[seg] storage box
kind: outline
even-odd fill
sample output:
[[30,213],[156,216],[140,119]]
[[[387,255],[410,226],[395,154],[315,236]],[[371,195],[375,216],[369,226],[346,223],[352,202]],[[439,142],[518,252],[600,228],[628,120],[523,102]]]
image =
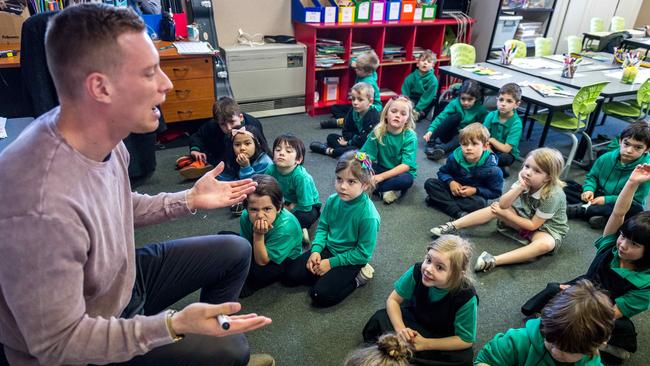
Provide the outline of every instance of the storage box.
[[323,89],[321,95],[323,101],[338,101],[338,93],[339,77],[323,77]]
[[400,21],[406,22],[407,21],[412,21],[414,20],[414,16],[415,10],[417,6],[417,1],[415,0],[402,0],[401,12],[400,17]]
[[518,27],[519,23],[523,18],[522,16],[500,16],[497,22],[497,26],[494,33],[494,37],[493,42],[491,48],[499,48],[504,45],[507,40],[513,39],[516,31]]
[[355,0],[355,22],[369,22],[371,18],[371,0]]
[[401,0],[387,0],[386,5],[385,20],[388,21],[398,21],[400,20],[401,8]]
[[316,7],[319,7],[321,10],[321,23],[336,23],[338,15],[338,7],[334,5],[328,0],[312,0]]
[[322,20],[322,16],[323,8],[319,5],[317,1],[307,0],[293,0],[291,12],[293,21],[304,23],[320,23]]
[[435,4],[431,5],[422,5],[422,9],[423,13],[422,18],[424,20],[431,20],[435,19],[437,6],[438,5]]
[[353,23],[355,19],[355,6],[338,6],[338,23]]
[[422,21],[423,19],[423,10],[421,7],[417,7],[415,10],[413,18],[413,21]]
[[174,21],[175,25],[175,29],[177,38],[187,38],[187,18],[185,13],[174,13],[173,16]]
[[385,0],[376,0],[371,2],[371,22],[381,22],[384,20],[385,10]]
[[0,12],[0,43],[20,43],[21,37],[21,30],[23,22],[29,17],[29,13],[27,9],[25,9],[21,15],[17,15],[12,13],[4,12]]

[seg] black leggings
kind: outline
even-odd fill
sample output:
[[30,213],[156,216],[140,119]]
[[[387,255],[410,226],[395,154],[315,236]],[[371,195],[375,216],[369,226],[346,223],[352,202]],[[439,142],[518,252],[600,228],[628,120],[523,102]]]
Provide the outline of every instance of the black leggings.
[[448,184],[434,178],[430,178],[425,181],[424,187],[432,204],[449,216],[456,217],[462,210],[469,213],[478,210],[487,206],[487,200],[477,194],[469,197],[457,197],[452,195]]
[[443,120],[433,133],[426,146],[442,148],[447,154],[454,150],[459,146],[458,133],[459,135],[458,128],[462,120],[462,115],[455,113],[457,114],[450,115],[447,119]]
[[296,210],[291,213],[298,219],[300,224],[301,228],[305,228],[308,229],[317,221],[320,216],[320,206],[316,205],[313,205],[311,211],[298,211]]
[[[574,181],[568,181],[566,187],[565,185],[564,190],[568,204],[582,204],[586,203],[581,200],[581,196],[583,188],[580,184]],[[607,217],[612,214],[615,203],[608,203],[610,204],[598,205],[591,205],[583,214],[580,218],[588,219],[594,216],[603,216]],[[639,213],[644,211],[643,207],[639,204],[635,202],[632,202],[631,206],[625,216],[625,221]],[[594,197],[600,196],[597,192],[594,195]]]

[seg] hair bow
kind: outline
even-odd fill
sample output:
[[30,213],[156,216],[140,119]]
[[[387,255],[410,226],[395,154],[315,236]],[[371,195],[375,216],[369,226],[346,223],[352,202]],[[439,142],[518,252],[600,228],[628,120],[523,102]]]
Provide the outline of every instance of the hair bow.
[[238,129],[234,128],[231,131],[232,137],[234,138],[237,134],[242,133],[246,134],[254,138],[254,136],[251,132],[246,130],[245,126],[242,126],[242,127]]
[[354,158],[359,161],[364,169],[368,170],[372,170],[372,163],[367,153],[358,151],[354,154]]

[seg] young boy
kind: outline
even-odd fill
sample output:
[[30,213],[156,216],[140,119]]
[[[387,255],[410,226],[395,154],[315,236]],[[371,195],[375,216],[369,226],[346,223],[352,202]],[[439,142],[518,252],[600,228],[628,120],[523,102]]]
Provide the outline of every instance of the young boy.
[[416,122],[426,117],[433,108],[435,104],[438,90],[438,81],[433,71],[436,61],[436,55],[430,50],[425,50],[418,59],[416,66],[416,70],[411,73],[404,81],[402,87],[402,94],[408,96],[414,104],[414,110],[416,114]]
[[463,216],[470,212],[486,207],[488,199],[496,199],[502,194],[503,178],[502,173],[497,164],[497,156],[488,149],[490,135],[486,127],[478,123],[473,123],[461,129],[459,138],[461,146],[450,154],[445,164],[437,171],[438,179],[430,178],[425,183],[425,189],[428,194],[426,200],[428,204],[441,210],[448,215],[455,219]]
[[571,364],[577,366],[601,366],[601,360],[598,351],[599,346],[609,340],[614,323],[614,311],[608,296],[599,291],[587,280],[582,280],[576,284],[560,292],[542,311],[542,317],[526,321],[525,328],[511,329],[504,333],[497,334],[478,354],[474,364],[480,366],[550,366]]
[[[359,55],[352,66],[355,70],[356,74],[355,84],[362,82],[370,84],[374,90],[372,108],[376,109],[380,113],[382,109],[382,105],[380,97],[380,90],[378,84],[378,77],[376,71],[379,66],[379,59],[376,53],[372,49]],[[333,118],[321,122],[321,128],[341,128],[344,124],[344,118],[352,107],[348,104],[339,104],[332,106],[331,111]]]
[[[203,124],[190,138],[190,151],[192,163],[180,170],[180,174],[187,179],[195,179],[200,177],[215,166],[224,159],[229,144],[225,143],[231,138],[231,133],[232,129],[250,125],[255,127],[263,134],[263,129],[261,123],[255,118],[245,113],[242,113],[239,106],[236,101],[228,97],[223,97],[214,103],[213,108],[213,119]],[[186,159],[186,157],[181,157],[177,163],[182,159]],[[264,144],[267,145],[265,139]]]
[[[587,175],[582,186],[575,182],[571,182],[564,188],[567,198],[567,214],[569,218],[576,218],[588,220],[591,227],[595,229],[603,229],[607,220],[611,214],[617,197],[634,169],[637,165],[650,163],[650,128],[645,121],[629,124],[622,132],[619,139],[620,145],[618,149],[606,153],[597,159]],[[626,217],[631,217],[644,210],[645,202],[647,195],[650,190],[650,183],[646,182],[639,187]],[[585,210],[585,202],[588,206]]]
[[495,153],[498,158],[498,166],[502,169],[505,179],[510,175],[510,171],[509,167],[513,164],[514,160],[520,156],[518,147],[523,128],[521,120],[516,111],[520,104],[522,92],[520,87],[514,83],[509,83],[504,85],[500,88],[497,103],[497,110],[488,113],[484,120],[484,124],[489,130],[491,137],[489,141],[490,149]]
[[379,121],[380,117],[380,112],[372,108],[374,89],[372,85],[362,82],[354,85],[350,92],[350,97],[352,108],[345,117],[342,134],[329,134],[327,137],[327,143],[323,143],[315,141],[310,144],[310,150],[316,153],[322,154],[337,158],[347,151],[361,148],[365,143],[368,136]]

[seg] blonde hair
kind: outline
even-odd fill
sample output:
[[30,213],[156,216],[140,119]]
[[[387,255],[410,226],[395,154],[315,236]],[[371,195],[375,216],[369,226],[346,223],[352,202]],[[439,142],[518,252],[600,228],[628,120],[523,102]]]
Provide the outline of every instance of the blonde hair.
[[429,49],[425,49],[418,58],[418,60],[428,60],[435,64],[436,60],[436,54]]
[[393,103],[400,102],[405,103],[408,107],[409,112],[407,118],[407,122],[404,128],[404,130],[410,129],[415,131],[415,124],[413,116],[413,105],[409,98],[401,95],[388,101],[382,111],[380,117],[380,121],[373,130],[373,134],[379,142],[379,143],[383,145],[383,138],[387,132],[386,116],[389,110]]
[[530,152],[525,158],[532,157],[537,165],[539,166],[542,171],[549,175],[549,181],[540,188],[540,197],[543,199],[547,198],[551,191],[555,187],[563,187],[567,184],[560,179],[560,175],[564,168],[564,159],[561,153],[556,149],[543,147],[536,149]]
[[369,83],[363,82],[359,82],[354,85],[351,89],[351,91],[353,91],[357,93],[362,96],[365,96],[369,101],[373,102],[374,100],[374,88]]
[[480,123],[476,122],[470,124],[459,131],[459,141],[461,145],[475,141],[479,141],[484,144],[488,142],[490,138],[490,133],[488,129]]
[[369,74],[378,69],[379,63],[379,59],[377,55],[373,49],[368,51],[364,52],[357,57],[355,63],[355,69],[358,69],[366,74]]
[[395,333],[386,333],[379,338],[376,344],[363,348],[352,351],[346,358],[344,362],[344,366],[409,366],[409,360],[412,356],[413,352],[408,343],[404,342]]
[[460,289],[470,287],[474,283],[473,272],[470,268],[470,260],[472,256],[473,248],[472,244],[468,241],[456,235],[442,235],[427,246],[427,252],[431,249],[448,256],[450,263],[447,291],[454,292]]

